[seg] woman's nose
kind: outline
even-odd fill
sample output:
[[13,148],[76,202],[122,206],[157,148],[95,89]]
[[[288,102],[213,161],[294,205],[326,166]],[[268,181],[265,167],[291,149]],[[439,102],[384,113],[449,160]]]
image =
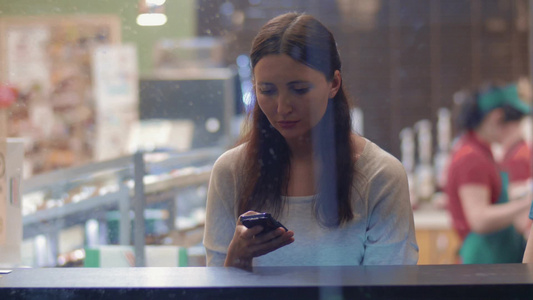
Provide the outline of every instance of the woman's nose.
[[281,95],[278,98],[278,114],[282,115],[286,115],[291,113],[293,109],[290,99],[288,97]]

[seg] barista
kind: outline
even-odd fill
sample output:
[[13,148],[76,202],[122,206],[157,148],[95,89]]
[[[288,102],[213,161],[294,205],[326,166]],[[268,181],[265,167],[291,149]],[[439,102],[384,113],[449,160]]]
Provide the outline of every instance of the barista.
[[[509,124],[511,132],[506,136],[502,144],[504,154],[500,164],[501,171],[507,173],[509,180],[509,185],[508,192],[510,200],[518,199],[522,198],[533,199],[533,194],[531,188],[532,181],[531,160],[531,149],[524,138],[523,128],[521,122],[513,122],[513,124]],[[515,219],[514,226],[520,232],[527,238],[531,224],[532,224],[528,217],[528,212],[526,209],[520,216]]]
[[516,85],[500,86],[491,85],[483,88],[466,98],[462,105],[457,124],[462,131],[462,135],[453,149],[447,179],[446,193],[449,199],[449,206],[454,228],[463,242],[459,253],[463,263],[514,263],[522,261],[525,246],[525,242],[521,234],[514,229],[513,221],[530,206],[530,200],[525,198],[509,201],[508,196],[508,175],[501,171],[494,159],[491,149],[491,143],[501,143],[514,127],[531,109],[519,99]]

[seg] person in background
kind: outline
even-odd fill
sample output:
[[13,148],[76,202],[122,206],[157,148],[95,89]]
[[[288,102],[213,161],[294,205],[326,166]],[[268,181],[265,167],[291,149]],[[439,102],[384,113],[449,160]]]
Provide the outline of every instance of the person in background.
[[[533,224],[530,229],[529,234],[528,240],[523,259],[523,263],[533,263]],[[529,216],[530,220],[532,220],[533,222],[533,203],[530,208]]]
[[[242,144],[224,153],[214,164],[209,186],[204,240],[208,266],[238,267],[249,270],[254,266],[314,266],[337,265],[416,264],[419,257],[405,171],[399,161],[370,141],[352,132],[348,97],[345,93],[341,73],[341,62],[334,37],[324,25],[308,14],[287,13],[271,20],[263,26],[253,41],[251,55],[254,90],[254,106],[250,116],[248,130]],[[277,218],[289,231],[279,228],[268,233],[262,233],[261,225],[248,228],[242,225],[240,216],[254,215],[260,212],[268,212]]]
[[[513,122],[510,126],[509,134],[505,136],[501,146],[501,151],[503,154],[499,162],[500,167],[503,172],[507,173],[509,180],[509,186],[508,191],[510,200],[524,198],[533,199],[532,186],[532,150],[525,138],[525,119],[518,122]],[[521,78],[517,84],[517,88],[520,99],[526,103],[531,103],[531,87],[529,78]],[[528,217],[528,212],[525,210],[522,216],[516,218],[514,225],[517,230],[523,234],[527,240],[530,228],[532,224]]]
[[448,207],[452,217],[453,226],[463,242],[459,252],[462,262],[467,264],[482,263],[516,263],[521,261],[524,253],[525,242],[521,234],[514,228],[513,223],[530,205],[530,199],[524,198],[508,201],[508,175],[501,171],[494,159],[491,147],[491,143],[502,143],[520,121],[530,110],[529,106],[520,100],[516,85],[499,86],[489,85],[470,95],[462,104],[460,113],[457,119],[457,125],[462,131],[462,135],[453,150],[447,176],[447,185],[445,190],[449,200]]
[[[531,154],[531,149],[525,139],[521,122],[512,122],[509,126],[509,134],[503,139],[502,148],[504,155],[499,163],[501,172],[507,175],[509,183],[508,191],[510,201],[522,198],[533,199],[532,187]],[[516,218],[514,223],[515,229],[521,233],[527,238],[529,233],[529,229],[532,225],[527,215],[527,209],[521,215]]]

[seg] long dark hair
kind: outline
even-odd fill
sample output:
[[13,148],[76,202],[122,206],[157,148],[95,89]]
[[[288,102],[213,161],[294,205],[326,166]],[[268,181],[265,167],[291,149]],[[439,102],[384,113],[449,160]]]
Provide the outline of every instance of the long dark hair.
[[[355,151],[351,136],[351,122],[349,102],[341,82],[341,86],[334,98],[329,100],[325,115],[313,130],[313,142],[316,158],[320,161],[321,169],[317,184],[319,192],[315,202],[315,215],[322,225],[335,227],[354,219],[354,214],[351,201],[355,164]],[[245,142],[244,171],[241,196],[238,201],[238,213],[241,214],[249,210],[259,210],[267,209],[276,216],[282,213],[284,205],[282,196],[287,193],[290,174],[291,153],[286,141],[280,133],[272,127],[266,116],[257,104],[256,98],[249,119],[249,131],[241,141]],[[333,35],[324,25],[310,15],[294,13],[287,13],[271,20],[263,26],[253,41],[251,53],[252,70],[263,57],[273,54],[286,54],[295,60],[323,73],[328,81],[332,81],[336,70],[341,71],[341,62]]]

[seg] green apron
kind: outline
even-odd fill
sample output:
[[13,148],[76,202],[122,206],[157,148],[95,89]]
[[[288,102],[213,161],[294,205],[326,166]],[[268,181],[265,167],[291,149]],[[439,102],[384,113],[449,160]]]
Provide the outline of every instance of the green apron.
[[[513,225],[502,230],[488,234],[479,234],[472,232],[467,235],[459,252],[464,264],[479,264],[502,263],[521,263],[525,249],[525,241],[521,234],[516,231]],[[499,197],[497,203],[504,203],[508,202],[508,188],[509,180],[507,172],[500,172],[502,183],[502,189]]]

